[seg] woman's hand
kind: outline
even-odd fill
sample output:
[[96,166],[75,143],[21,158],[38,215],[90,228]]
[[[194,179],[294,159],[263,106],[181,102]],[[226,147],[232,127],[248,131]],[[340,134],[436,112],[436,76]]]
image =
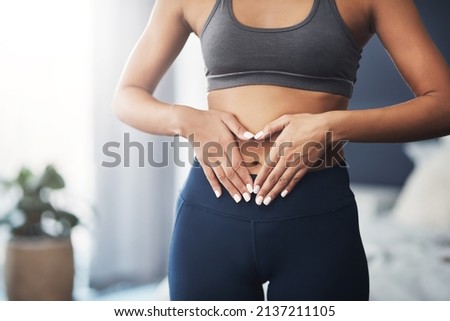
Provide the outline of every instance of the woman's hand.
[[328,123],[324,114],[292,114],[290,115],[284,115],[265,126],[263,130],[255,135],[255,139],[261,140],[270,138],[270,136],[276,133],[280,133],[274,142],[267,155],[265,161],[254,182],[254,192],[257,193],[256,202],[259,205],[263,204],[268,205],[280,194],[283,198],[290,192],[304,175],[311,169],[323,165],[322,157],[326,148],[326,137],[328,130]]
[[190,109],[190,114],[184,117],[185,124],[182,136],[188,138],[194,148],[195,153],[213,190],[218,198],[222,195],[221,183],[237,203],[241,201],[243,197],[247,203],[251,197],[250,195],[253,191],[253,181],[248,170],[243,164],[242,157],[236,141],[235,136],[241,140],[250,140],[254,135],[244,128],[239,122],[233,114],[229,113],[211,110],[205,111]]

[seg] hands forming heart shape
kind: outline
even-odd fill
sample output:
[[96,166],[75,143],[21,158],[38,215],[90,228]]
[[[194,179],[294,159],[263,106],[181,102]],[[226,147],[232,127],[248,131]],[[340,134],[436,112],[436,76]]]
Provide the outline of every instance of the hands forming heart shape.
[[[330,144],[335,144],[332,139],[328,118],[325,114],[294,114],[284,115],[268,124],[259,132],[255,134],[251,133],[239,123],[235,116],[229,113],[216,111],[202,111],[196,110],[197,115],[189,120],[190,128],[196,135],[187,136],[194,148],[196,156],[217,198],[222,196],[222,186],[226,189],[233,199],[238,203],[243,199],[247,202],[251,200],[251,193],[257,194],[255,200],[258,205],[264,204],[269,205],[277,196],[286,197],[309,170],[323,166],[323,156]],[[253,180],[247,167],[243,165],[242,155],[236,140],[261,142],[270,138],[277,133],[277,135],[254,181]],[[343,144],[338,143],[341,149]]]

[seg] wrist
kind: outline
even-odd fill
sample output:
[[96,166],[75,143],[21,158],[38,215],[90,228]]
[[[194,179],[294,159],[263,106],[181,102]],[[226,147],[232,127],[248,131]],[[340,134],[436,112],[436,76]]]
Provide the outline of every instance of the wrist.
[[178,135],[182,137],[187,138],[192,132],[191,120],[196,119],[196,114],[201,111],[191,107],[182,105],[172,105],[173,113],[174,117],[173,118],[173,135]]
[[326,127],[326,131],[331,133],[332,140],[333,144],[344,140],[348,140],[348,138],[343,130],[344,126],[343,125],[344,121],[348,114],[348,111],[344,110],[335,110],[324,113]]

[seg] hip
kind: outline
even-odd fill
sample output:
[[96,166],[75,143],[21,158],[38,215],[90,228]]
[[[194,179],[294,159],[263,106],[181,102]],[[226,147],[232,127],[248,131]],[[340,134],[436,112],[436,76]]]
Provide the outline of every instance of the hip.
[[343,166],[336,166],[317,171],[307,173],[291,192],[284,198],[277,198],[268,206],[258,206],[254,201],[237,203],[225,192],[220,198],[216,197],[199,163],[195,161],[179,194],[179,203],[183,203],[201,208],[215,214],[223,215],[246,220],[262,220],[285,219],[332,213],[346,206],[356,207],[354,195],[350,187],[347,168]]

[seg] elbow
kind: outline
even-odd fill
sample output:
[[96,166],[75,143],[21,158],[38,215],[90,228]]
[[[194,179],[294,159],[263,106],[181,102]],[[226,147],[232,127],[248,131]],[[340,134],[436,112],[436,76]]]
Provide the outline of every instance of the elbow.
[[444,112],[444,118],[443,116],[444,124],[444,136],[449,135],[450,135],[450,85],[449,88],[445,93],[443,92],[440,98],[440,106]]
[[436,101],[435,105],[440,112],[436,115],[437,120],[436,125],[440,124],[442,126],[438,126],[442,129],[439,136],[445,136],[450,135],[450,88],[449,91],[441,92],[435,96]]
[[124,102],[124,90],[120,88],[119,88],[115,90],[111,103],[112,112],[115,117],[120,120],[120,121],[125,122],[126,116],[126,110]]
[[446,104],[445,108],[446,108],[446,126],[444,136],[446,136],[450,135],[450,99]]

